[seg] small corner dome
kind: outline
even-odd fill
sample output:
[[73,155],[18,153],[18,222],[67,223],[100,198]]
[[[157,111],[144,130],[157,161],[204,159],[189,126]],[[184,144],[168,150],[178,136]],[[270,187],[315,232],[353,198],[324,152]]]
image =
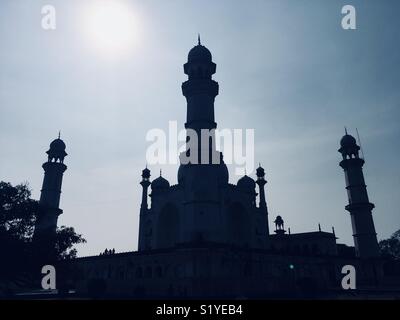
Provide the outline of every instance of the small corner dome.
[[164,178],[161,176],[157,178],[151,183],[151,186],[152,190],[157,189],[165,189],[170,187],[170,185],[168,181]]
[[283,218],[279,215],[278,215],[275,220],[274,223],[277,224],[282,224],[283,226],[284,222]]
[[204,46],[200,44],[198,44],[189,51],[188,58],[188,62],[211,62],[212,60],[212,56],[210,51]]
[[150,173],[150,170],[146,167],[147,168],[143,169],[143,173]]
[[250,191],[254,191],[256,184],[254,180],[250,177],[246,175],[239,179],[237,184],[238,188],[242,189],[243,190]]
[[149,178],[150,176],[150,171],[146,166],[146,168],[142,170],[142,176],[145,178]]
[[266,174],[265,173],[264,167],[263,169],[260,165],[256,170],[257,177],[262,177]]
[[356,140],[354,137],[348,134],[345,134],[340,141],[341,148],[342,147],[352,147],[357,145]]

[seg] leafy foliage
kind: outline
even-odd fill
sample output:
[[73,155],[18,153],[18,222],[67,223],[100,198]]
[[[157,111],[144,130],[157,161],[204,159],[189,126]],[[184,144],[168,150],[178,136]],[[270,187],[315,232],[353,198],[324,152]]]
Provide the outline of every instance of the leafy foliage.
[[75,258],[77,254],[77,250],[72,245],[80,243],[85,243],[86,241],[81,235],[76,233],[73,227],[62,226],[57,229],[56,242],[55,246],[56,248],[57,257],[60,259],[68,259]]
[[9,183],[4,182],[0,182],[0,235],[9,238],[10,240],[26,242],[30,240],[33,234],[36,217],[38,210],[38,202],[31,199],[31,192],[27,184],[21,184],[14,187]]
[[397,260],[400,260],[400,230],[399,230],[392,234],[392,235],[389,239],[383,240],[380,241],[379,244],[382,255],[382,256],[390,258]]
[[[1,284],[17,277],[24,273],[28,272],[32,266],[32,262],[35,258],[34,253],[34,247],[32,241],[35,225],[36,218],[39,211],[39,204],[37,200],[31,199],[31,192],[27,183],[21,184],[14,186],[6,182],[0,182],[0,282],[0,292],[1,290]],[[68,259],[76,257],[77,252],[73,245],[86,242],[83,237],[75,232],[74,228],[62,226],[56,230],[55,246],[56,260]]]

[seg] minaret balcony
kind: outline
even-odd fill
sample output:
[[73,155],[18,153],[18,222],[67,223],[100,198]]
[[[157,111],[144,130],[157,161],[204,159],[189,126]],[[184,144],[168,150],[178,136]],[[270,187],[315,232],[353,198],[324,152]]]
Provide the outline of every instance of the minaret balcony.
[[363,202],[365,203],[353,203],[346,206],[345,205],[345,209],[351,213],[354,212],[356,212],[367,209],[371,211],[372,210],[376,207],[375,206],[373,203],[367,202]]
[[219,86],[217,82],[213,80],[197,79],[195,80],[189,80],[183,83],[182,86],[182,91],[184,96],[190,96],[196,94],[207,94],[214,97],[218,95],[219,90]]
[[339,164],[343,169],[354,168],[358,168],[363,166],[365,162],[362,158],[349,158],[351,159],[346,159],[342,160]]

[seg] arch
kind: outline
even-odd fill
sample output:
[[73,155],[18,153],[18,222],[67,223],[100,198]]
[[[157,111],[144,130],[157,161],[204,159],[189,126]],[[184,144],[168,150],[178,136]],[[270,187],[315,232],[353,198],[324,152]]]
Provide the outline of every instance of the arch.
[[245,208],[242,204],[238,202],[234,202],[228,207],[227,216],[228,239],[230,239],[231,243],[235,245],[244,246],[250,246],[251,238],[251,225],[250,218],[247,213]]
[[157,246],[160,248],[167,248],[174,247],[179,240],[180,221],[179,216],[179,212],[176,206],[171,203],[167,203],[161,210],[158,218],[157,229]]

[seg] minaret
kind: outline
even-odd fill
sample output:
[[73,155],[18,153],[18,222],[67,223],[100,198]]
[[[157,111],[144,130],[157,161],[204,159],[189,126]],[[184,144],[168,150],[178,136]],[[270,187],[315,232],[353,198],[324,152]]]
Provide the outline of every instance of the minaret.
[[343,159],[339,165],[344,169],[347,193],[349,202],[345,209],[350,212],[356,253],[359,258],[372,258],[379,257],[379,249],[372,214],[374,204],[369,202],[368,195],[364,179],[362,168],[365,162],[359,155],[360,148],[357,144],[356,139],[352,136],[347,134],[347,129],[345,136],[341,139],[339,152],[342,154]]
[[142,198],[140,211],[139,224],[138,251],[143,250],[145,246],[145,225],[144,227],[145,221],[145,216],[148,212],[148,188],[151,184],[150,179],[150,170],[146,167],[142,172],[142,179],[140,183],[143,189],[142,192]]
[[[198,40],[198,44],[189,51],[188,59],[184,66],[184,72],[189,78],[182,85],[182,92],[187,102],[187,114],[185,126],[187,133],[186,151],[180,154],[180,166],[178,172],[178,183],[184,192],[185,212],[181,217],[182,231],[180,237],[181,242],[205,241],[218,242],[225,236],[220,232],[224,228],[221,216],[221,190],[228,186],[229,175],[227,167],[223,160],[222,153],[216,150],[215,134],[214,130],[217,126],[214,113],[214,102],[219,90],[219,84],[211,78],[216,71],[216,65],[212,60],[211,52]],[[191,143],[197,140],[197,145]],[[201,135],[205,133],[207,136]]]
[[267,224],[266,222],[267,231],[267,235],[269,235],[268,216],[268,210],[265,198],[265,192],[264,187],[267,182],[265,179],[265,173],[264,169],[260,165],[256,170],[257,179],[256,182],[259,187],[259,208],[263,211],[265,212],[266,218]]
[[142,194],[141,211],[144,210],[145,212],[148,208],[148,200],[147,202],[148,196],[148,188],[150,185],[150,170],[146,167],[142,172],[142,181],[139,183],[141,184],[143,189]]
[[[212,75],[216,73],[216,65],[212,60],[211,52],[207,48],[201,44],[199,36],[198,44],[191,49],[188,55],[188,61],[184,65],[184,73],[188,76],[188,80],[182,84],[182,92],[186,99],[187,103],[187,114],[185,126],[187,130],[187,137],[186,152],[180,154],[181,166],[196,164],[215,164],[216,169],[220,170],[220,174],[216,174],[226,183],[228,179],[228,174],[226,166],[223,161],[221,152],[216,151],[215,132],[217,125],[215,121],[214,108],[215,97],[218,95],[219,87],[218,83],[212,79]],[[197,149],[192,138],[191,133],[196,133]],[[178,183],[183,176],[178,176]],[[197,157],[194,154],[197,150]]]
[[63,175],[67,168],[67,167],[64,163],[64,158],[67,154],[65,151],[66,147],[65,143],[61,140],[59,134],[58,138],[51,142],[49,150],[46,152],[48,155],[48,161],[43,164],[44,176],[39,205],[39,213],[35,224],[34,241],[39,244],[40,251],[46,254],[50,254],[54,248],[54,239],[56,232],[58,216],[63,212],[59,207]]
[[[216,73],[216,65],[212,60],[211,52],[207,48],[201,44],[199,35],[198,40],[198,45],[191,49],[188,55],[188,62],[184,64],[184,73],[188,76],[188,80],[182,84],[182,92],[187,101],[187,116],[185,128],[194,130],[197,134],[198,140],[198,164],[202,162],[201,154],[205,152],[206,147],[209,147],[209,157],[213,156],[211,152],[216,152],[215,147],[214,131],[210,131],[211,137],[206,140],[201,139],[201,130],[206,129],[211,130],[216,129],[217,125],[215,121],[214,110],[214,102],[219,90],[219,86],[217,82],[212,79],[212,75]],[[191,149],[191,152],[196,151]]]

